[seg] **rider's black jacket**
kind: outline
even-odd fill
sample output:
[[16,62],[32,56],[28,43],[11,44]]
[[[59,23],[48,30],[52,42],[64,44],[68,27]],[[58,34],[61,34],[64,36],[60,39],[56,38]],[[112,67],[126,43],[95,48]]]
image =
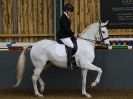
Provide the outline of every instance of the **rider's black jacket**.
[[61,39],[61,38],[74,37],[74,34],[71,29],[71,22],[69,18],[63,13],[60,19],[60,30],[58,34],[58,38]]

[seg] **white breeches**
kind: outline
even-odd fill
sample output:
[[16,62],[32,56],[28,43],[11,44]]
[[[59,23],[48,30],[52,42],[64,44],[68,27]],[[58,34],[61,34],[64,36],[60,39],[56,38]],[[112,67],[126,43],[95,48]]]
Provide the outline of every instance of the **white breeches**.
[[74,48],[73,42],[72,42],[70,37],[66,38],[61,39],[61,40],[65,45],[69,47]]

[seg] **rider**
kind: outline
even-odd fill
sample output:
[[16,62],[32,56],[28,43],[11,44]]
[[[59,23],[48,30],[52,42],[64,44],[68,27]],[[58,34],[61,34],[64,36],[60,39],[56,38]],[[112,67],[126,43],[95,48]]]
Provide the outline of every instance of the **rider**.
[[67,62],[68,68],[73,69],[74,67],[74,65],[73,67],[71,63],[72,61],[72,51],[74,47],[74,45],[72,41],[72,40],[76,42],[76,39],[74,38],[77,38],[77,33],[72,32],[71,28],[71,24],[70,17],[71,16],[73,11],[74,11],[74,6],[71,4],[66,4],[64,7],[64,11],[60,19],[60,28],[59,35],[58,35],[60,40],[63,42],[61,43],[63,43],[68,47],[67,52]]

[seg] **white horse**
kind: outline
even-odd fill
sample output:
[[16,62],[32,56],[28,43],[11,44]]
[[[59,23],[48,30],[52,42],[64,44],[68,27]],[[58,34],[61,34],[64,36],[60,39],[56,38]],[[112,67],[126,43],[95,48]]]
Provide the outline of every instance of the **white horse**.
[[[22,52],[20,56],[18,61],[17,78],[17,82],[15,86],[18,86],[22,80],[23,75],[24,71],[25,63],[25,52],[30,48],[31,48],[30,53],[30,57],[33,64],[35,68],[34,67],[34,72],[32,78],[35,95],[40,97],[44,96],[38,91],[37,85],[37,81],[39,81],[40,85],[40,91],[43,92],[44,90],[44,85],[45,85],[40,75],[43,69],[45,69],[47,60],[48,61],[50,61],[55,65],[61,68],[68,68],[67,65],[67,58],[65,49],[64,45],[60,46],[56,41],[50,40],[42,40],[35,43],[31,46],[31,45],[26,47]],[[107,22],[105,23],[95,23],[89,26],[81,33],[81,37],[77,39],[78,49],[74,56],[76,60],[76,63],[79,68],[81,68],[82,76],[82,94],[88,97],[91,97],[91,95],[86,92],[86,82],[87,72],[88,70],[97,71],[98,73],[98,74],[94,82],[92,82],[91,86],[93,87],[97,85],[97,83],[99,83],[102,72],[102,69],[92,64],[93,61],[95,56],[94,50],[95,48],[96,41],[100,41],[105,44],[109,46],[108,31],[106,27]],[[60,51],[56,51],[56,48],[57,50],[59,45],[61,49],[62,48]]]

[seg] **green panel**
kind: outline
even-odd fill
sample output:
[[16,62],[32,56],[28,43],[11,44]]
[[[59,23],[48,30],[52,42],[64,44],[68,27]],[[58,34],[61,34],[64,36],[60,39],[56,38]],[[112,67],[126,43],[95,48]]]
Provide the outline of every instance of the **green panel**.
[[58,39],[58,35],[57,37],[60,27],[60,16],[62,13],[61,14],[60,9],[63,7],[60,7],[64,4],[64,0],[62,0],[62,5],[61,3],[60,5],[61,1],[60,3],[61,0],[56,0],[56,39]]
[[60,0],[56,0],[56,31],[58,34],[59,28],[60,16]]

